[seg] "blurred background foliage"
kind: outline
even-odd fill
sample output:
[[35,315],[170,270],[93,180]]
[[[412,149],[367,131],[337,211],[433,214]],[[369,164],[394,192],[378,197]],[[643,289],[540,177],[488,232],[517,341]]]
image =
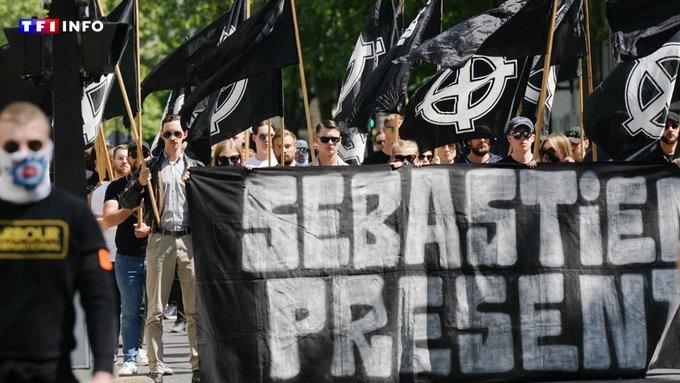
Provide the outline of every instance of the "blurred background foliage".
[[[305,71],[312,110],[312,124],[331,117],[345,73],[346,67],[355,43],[373,4],[372,0],[295,0]],[[169,53],[187,38],[230,8],[232,0],[140,0],[141,28],[142,78]],[[609,72],[611,61],[609,50],[609,29],[606,21],[604,0],[590,0],[590,8],[593,61],[595,86]],[[306,130],[299,76],[297,67],[292,67],[284,70],[286,128],[306,137]],[[470,17],[502,4],[502,0],[444,0],[443,30]],[[47,12],[41,9],[40,0],[0,0],[0,24],[4,27],[16,27],[18,18],[46,17]],[[154,93],[145,100],[143,111],[145,140],[151,141],[156,133],[169,91]],[[405,0],[403,18],[399,24],[407,26],[427,0]],[[409,87],[412,91],[427,77],[435,72],[434,66],[426,65],[415,70],[411,78]],[[107,135],[116,130],[127,135],[120,118],[106,124]],[[120,0],[102,0],[106,12],[111,11]],[[251,7],[253,14],[264,0],[252,0]],[[5,44],[6,40],[3,33],[0,37],[0,45]]]

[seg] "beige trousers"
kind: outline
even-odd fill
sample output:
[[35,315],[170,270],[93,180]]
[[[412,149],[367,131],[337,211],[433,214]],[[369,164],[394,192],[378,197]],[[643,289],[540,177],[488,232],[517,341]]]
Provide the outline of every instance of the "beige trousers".
[[191,235],[176,237],[153,232],[149,237],[147,249],[147,263],[146,286],[148,298],[148,312],[145,327],[145,338],[148,350],[150,372],[162,373],[164,368],[163,357],[163,317],[164,309],[167,304],[174,278],[176,266],[181,288],[185,314],[187,321],[187,331],[190,353],[190,362],[192,371],[198,371],[198,353],[197,348],[195,307],[196,285]]

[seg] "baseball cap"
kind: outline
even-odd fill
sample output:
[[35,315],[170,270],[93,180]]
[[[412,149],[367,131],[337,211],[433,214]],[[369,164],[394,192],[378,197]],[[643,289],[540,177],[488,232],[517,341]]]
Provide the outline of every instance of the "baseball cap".
[[[570,128],[569,128],[563,133],[571,143],[575,144],[579,144],[581,142],[581,138],[580,127],[572,127]],[[584,134],[584,139],[588,139],[587,138]]]
[[506,130],[506,134],[509,134],[515,130],[521,127],[528,128],[531,132],[535,132],[534,125],[530,119],[526,117],[513,117],[509,122]]
[[670,120],[676,122],[680,122],[680,115],[677,113],[670,111],[669,111],[667,116],[666,119],[666,120]]

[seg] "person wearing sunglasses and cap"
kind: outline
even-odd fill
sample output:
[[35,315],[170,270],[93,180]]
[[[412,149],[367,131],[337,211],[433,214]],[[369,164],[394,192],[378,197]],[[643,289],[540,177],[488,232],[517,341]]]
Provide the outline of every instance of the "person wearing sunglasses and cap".
[[0,113],[0,302],[0,382],[78,383],[71,370],[70,352],[77,346],[74,336],[75,312],[73,301],[75,293],[79,291],[87,327],[94,363],[91,383],[113,383],[114,333],[114,297],[109,254],[95,218],[83,199],[51,186],[49,171],[53,150],[48,119],[38,107],[25,101],[8,104]]
[[318,124],[317,125],[315,130],[316,136],[314,142],[319,149],[317,161],[319,166],[348,166],[348,164],[339,157],[337,149],[341,144],[341,138],[340,129],[334,121],[330,120],[325,120]]
[[516,163],[523,164],[531,168],[535,168],[537,163],[533,158],[532,148],[535,138],[534,124],[527,117],[514,117],[509,121],[507,129],[507,139],[510,144],[510,152],[508,156],[499,161],[499,163]]
[[[156,158],[152,159],[148,165],[133,176],[120,197],[120,206],[125,209],[136,209],[144,199],[144,217],[147,224],[151,229],[146,250],[146,288],[148,299],[148,305],[145,334],[148,351],[150,376],[154,383],[162,383],[165,368],[162,342],[163,330],[162,324],[164,309],[167,304],[176,269],[183,293],[183,302],[187,325],[192,375],[191,383],[200,382],[196,330],[196,285],[189,208],[185,184],[188,179],[190,167],[203,166],[200,161],[195,160],[186,155],[183,149],[187,134],[180,121],[180,115],[168,114],[162,121],[161,136],[164,142],[163,152]],[[156,222],[152,208],[147,195],[149,182],[151,182],[157,205],[160,222]]]
[[646,161],[668,163],[672,163],[680,167],[680,149],[678,149],[678,141],[680,130],[680,117],[676,112],[669,111],[667,115],[665,127],[657,144],[651,152],[639,158],[640,161]]
[[277,166],[278,162],[272,150],[271,140],[277,128],[267,120],[264,120],[255,127],[253,129],[252,139],[256,146],[255,156],[247,159],[244,164],[255,168],[262,167]]

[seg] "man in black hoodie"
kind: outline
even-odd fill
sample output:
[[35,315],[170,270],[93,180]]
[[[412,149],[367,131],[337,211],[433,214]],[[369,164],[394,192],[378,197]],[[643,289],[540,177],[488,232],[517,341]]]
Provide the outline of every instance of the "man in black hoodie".
[[46,116],[35,106],[26,102],[9,104],[0,114],[0,303],[0,382],[65,383],[77,382],[71,371],[70,354],[76,344],[73,334],[75,313],[73,302],[75,292],[79,290],[82,305],[85,311],[88,333],[94,357],[94,372],[91,383],[111,383],[114,351],[114,312],[111,273],[112,267],[106,246],[96,221],[84,200],[52,187],[49,177],[49,166],[52,156],[53,144],[49,137],[50,127]]

